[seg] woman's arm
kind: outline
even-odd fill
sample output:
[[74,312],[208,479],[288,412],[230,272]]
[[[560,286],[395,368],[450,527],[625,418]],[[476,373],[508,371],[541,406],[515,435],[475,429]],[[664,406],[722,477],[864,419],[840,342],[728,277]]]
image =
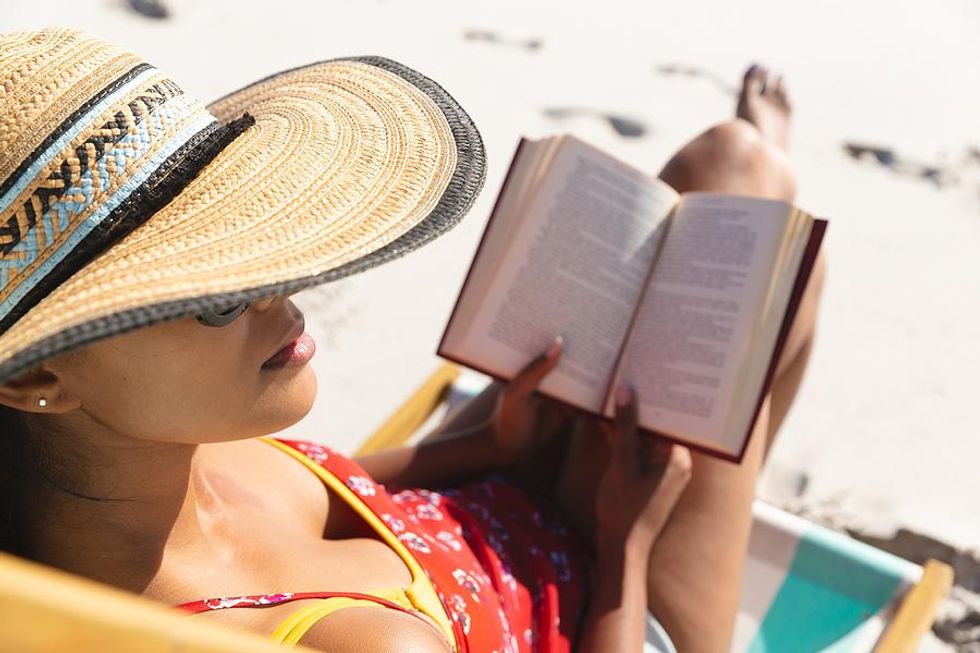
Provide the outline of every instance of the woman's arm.
[[641,652],[646,633],[647,595],[646,580],[648,573],[649,548],[642,545],[626,546],[621,542],[607,542],[599,546],[596,567],[596,585],[592,594],[589,609],[577,650],[583,653],[617,653],[630,651]]
[[536,395],[535,390],[544,378],[557,366],[561,353],[561,340],[557,339],[549,349],[530,363],[507,385],[495,384],[490,390],[473,399],[473,403],[485,403],[492,399],[493,405],[474,411],[461,411],[468,419],[453,419],[448,426],[440,427],[435,435],[417,445],[387,450],[355,458],[377,482],[405,486],[433,486],[447,484],[526,459],[528,455],[542,445],[556,429],[557,403]]
[[596,494],[597,538],[596,584],[585,624],[576,649],[582,653],[640,653],[644,646],[648,606],[647,583],[650,552],[690,479],[691,463],[689,450],[661,439],[651,433],[638,431],[636,399],[629,387],[621,386],[616,390],[616,415],[614,424],[602,426],[610,447],[609,460]]
[[446,435],[440,439],[409,446],[386,450],[356,458],[356,460],[374,480],[380,483],[404,486],[434,486],[443,485],[499,467],[505,466],[515,460],[514,454],[500,449],[495,441],[493,431],[493,419],[474,425],[466,430]]

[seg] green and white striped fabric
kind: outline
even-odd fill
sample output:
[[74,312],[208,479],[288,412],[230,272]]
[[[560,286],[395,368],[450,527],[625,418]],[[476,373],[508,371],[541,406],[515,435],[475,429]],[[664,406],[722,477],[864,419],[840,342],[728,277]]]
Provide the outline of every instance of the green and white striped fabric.
[[754,521],[744,575],[740,610],[736,625],[731,653],[799,652],[851,653],[872,651],[902,597],[921,578],[922,570],[920,566],[781,510],[757,500],[754,507]]

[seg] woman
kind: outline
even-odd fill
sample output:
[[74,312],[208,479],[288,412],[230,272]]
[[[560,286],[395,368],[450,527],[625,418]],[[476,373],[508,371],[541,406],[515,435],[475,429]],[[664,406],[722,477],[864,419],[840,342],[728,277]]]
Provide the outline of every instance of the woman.
[[[314,648],[333,651],[640,650],[648,608],[659,618],[680,651],[723,651],[730,639],[751,515],[752,488],[766,448],[792,399],[809,351],[821,274],[813,279],[741,466],[710,459],[638,434],[630,389],[617,389],[617,418],[610,426],[567,416],[534,398],[534,388],[561,359],[559,342],[507,386],[494,385],[459,411],[422,445],[351,460],[310,442],[261,438],[297,422],[311,409],[317,382],[308,363],[313,349],[290,293],[368,268],[419,246],[449,228],[467,211],[483,183],[483,144],[467,115],[439,85],[398,63],[376,58],[334,60],[279,73],[205,107],[132,53],[75,30],[0,35],[0,177],[0,262],[0,386],[4,549],[203,615]],[[795,188],[784,153],[790,112],[781,81],[754,67],[746,75],[735,119],[700,135],[675,155],[660,176],[678,190],[717,190],[791,199]]]

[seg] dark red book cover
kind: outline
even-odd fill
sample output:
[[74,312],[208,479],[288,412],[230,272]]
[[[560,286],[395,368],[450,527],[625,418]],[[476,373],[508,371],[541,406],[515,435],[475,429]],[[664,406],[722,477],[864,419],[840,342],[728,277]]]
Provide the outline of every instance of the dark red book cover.
[[[778,363],[812,271],[828,224],[826,220],[814,219],[809,239],[805,249],[783,321],[770,359],[767,372],[756,405],[755,412],[744,437],[742,449],[737,456],[693,443],[676,434],[657,432],[659,436],[687,447],[730,462],[740,463],[748,446],[750,436],[765,398],[770,390]],[[499,380],[507,382],[511,380],[479,364],[448,353],[445,348],[447,336],[459,309],[461,299],[465,294],[478,261],[486,243],[502,199],[508,186],[512,181],[517,161],[528,139],[522,138],[518,145],[478,246],[438,346],[437,355],[445,359],[465,366]],[[610,419],[600,413],[575,407],[602,420]],[[538,390],[543,395],[562,402],[560,397]]]

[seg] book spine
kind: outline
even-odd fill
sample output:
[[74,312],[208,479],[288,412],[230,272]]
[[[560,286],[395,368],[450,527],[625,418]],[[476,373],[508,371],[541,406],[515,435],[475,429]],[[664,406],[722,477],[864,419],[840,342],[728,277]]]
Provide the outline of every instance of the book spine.
[[517,163],[527,142],[526,138],[522,137],[517,146],[506,175],[496,199],[493,208],[486,224],[475,254],[472,260],[462,287],[458,295],[437,349],[437,355],[453,362],[460,362],[445,354],[445,343],[460,307],[460,303],[465,294],[489,235],[494,218],[497,214],[509,184],[512,182]]
[[643,304],[647,294],[654,270],[659,260],[668,236],[679,201],[677,202],[664,220],[664,231],[657,244],[657,250],[652,258],[644,279],[641,291],[634,308],[622,342],[615,358],[605,385],[601,407],[599,413],[603,414],[610,400],[617,374],[620,368],[627,344],[630,339],[634,326],[637,320],[640,308]]
[[749,444],[749,440],[758,417],[763,403],[770,390],[780,358],[809,280],[829,222],[822,219],[814,219],[813,225],[792,292],[791,296],[770,361],[766,376],[758,398],[753,416],[748,425],[748,432],[744,435],[742,448],[734,462],[741,463]]

